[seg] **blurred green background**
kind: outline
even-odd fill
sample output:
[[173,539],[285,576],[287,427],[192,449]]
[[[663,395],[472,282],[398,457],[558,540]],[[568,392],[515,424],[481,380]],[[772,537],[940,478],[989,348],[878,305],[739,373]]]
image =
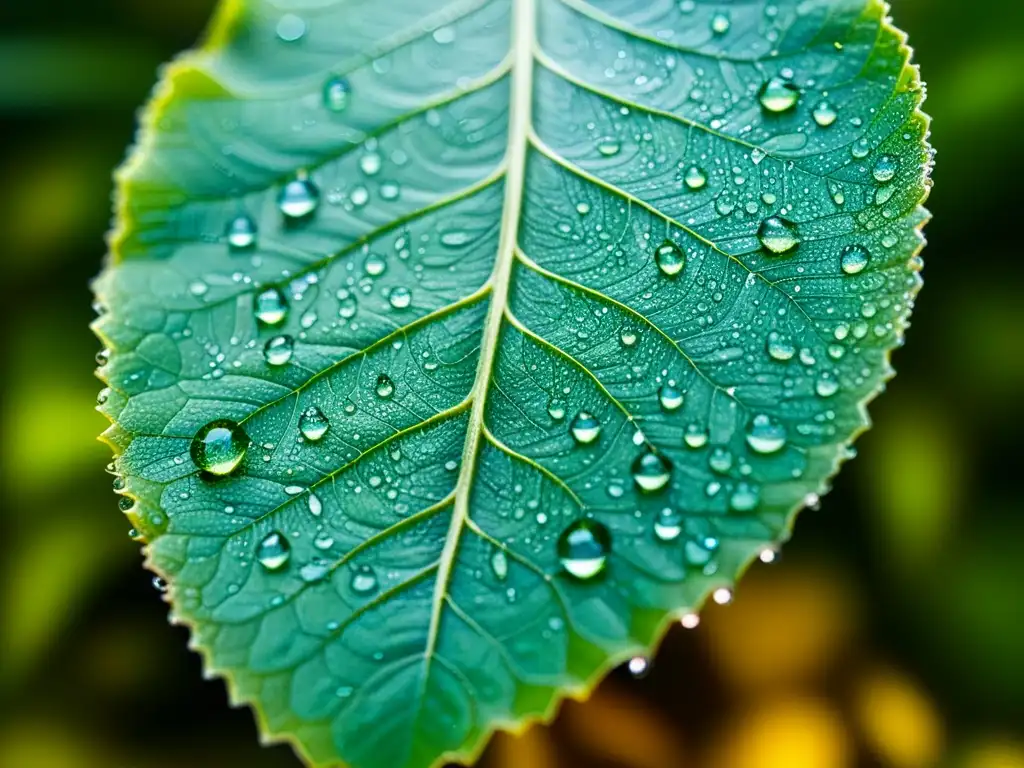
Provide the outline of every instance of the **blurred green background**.
[[[482,763],[487,766],[631,768],[842,768],[849,766],[1024,768],[1024,257],[1021,250],[1020,180],[1024,175],[1024,4],[1019,0],[895,0],[894,19],[910,33],[928,88],[937,157],[925,281],[907,346],[894,358],[899,375],[871,410],[877,426],[857,443],[862,457],[848,466],[818,510],[804,513],[780,564],[754,567],[730,607],[710,609],[697,630],[673,629],[643,680],[617,670],[586,704],[568,704],[552,726],[494,740]],[[133,136],[135,109],[145,100],[159,63],[196,40],[214,0],[97,0],[78,2],[5,0],[0,6],[0,213],[5,279],[2,329],[2,512],[0,516],[0,767],[5,768],[298,767],[289,747],[260,748],[249,711],[228,709],[223,683],[203,680],[199,658],[186,649],[186,630],[170,626],[103,472],[108,450],[94,440],[105,421],[91,410],[100,384],[94,379],[89,280],[100,269],[110,208],[110,174]]]

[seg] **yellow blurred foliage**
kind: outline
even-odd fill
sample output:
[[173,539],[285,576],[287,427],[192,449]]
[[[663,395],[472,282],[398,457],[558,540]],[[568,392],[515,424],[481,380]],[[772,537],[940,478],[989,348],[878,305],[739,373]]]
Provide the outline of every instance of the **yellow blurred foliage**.
[[711,654],[724,680],[739,688],[777,691],[779,687],[804,685],[821,675],[843,650],[854,631],[856,613],[852,596],[835,572],[804,566],[796,569],[784,563],[776,566],[754,568],[745,579],[734,603],[726,607],[711,607],[706,611],[705,634]]
[[561,721],[566,726],[575,746],[579,749],[628,768],[671,768],[684,765],[682,744],[670,724],[665,722],[657,711],[642,700],[605,684],[586,702],[567,702],[561,714]]
[[880,670],[870,673],[859,683],[855,698],[855,711],[863,736],[870,747],[883,760],[885,765],[894,768],[925,768],[936,765],[943,755],[944,729],[940,717],[933,704],[913,683],[893,670]]
[[30,722],[11,722],[0,734],[0,765],[4,768],[109,768],[119,763],[95,744],[62,729],[54,724]]
[[968,748],[958,768],[1024,768],[1024,744],[1007,742],[993,741]]
[[557,755],[548,730],[544,725],[535,725],[518,735],[502,732],[496,734],[489,748],[491,763],[495,768],[558,768]]
[[723,730],[713,744],[706,764],[707,768],[845,768],[852,764],[852,746],[841,716],[825,701],[811,697],[786,697],[763,701]]

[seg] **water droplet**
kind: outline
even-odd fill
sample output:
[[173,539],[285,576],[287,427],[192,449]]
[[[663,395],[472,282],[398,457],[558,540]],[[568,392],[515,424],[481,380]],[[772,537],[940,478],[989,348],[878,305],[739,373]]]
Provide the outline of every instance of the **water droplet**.
[[792,83],[780,77],[772,77],[762,85],[758,97],[765,110],[774,113],[783,113],[795,107],[800,97],[800,90]]
[[95,361],[98,366],[105,366],[109,362],[111,353],[109,349],[105,348],[97,352],[95,356]]
[[666,457],[648,450],[636,458],[631,467],[631,473],[635,483],[642,492],[653,492],[661,490],[668,484],[671,477],[672,464]]
[[702,538],[692,539],[687,541],[684,546],[684,555],[686,562],[692,566],[701,567],[705,566],[710,563],[715,553],[719,547],[719,540],[711,536]]
[[391,201],[395,200],[399,197],[401,190],[400,185],[397,183],[392,181],[382,182],[380,189],[381,198],[386,201]]
[[732,510],[739,512],[750,512],[757,508],[760,500],[760,495],[757,489],[749,484],[744,482],[739,482],[730,497],[730,506]]
[[704,187],[707,182],[707,177],[704,171],[697,166],[693,165],[686,170],[684,176],[684,182],[689,189],[695,191]]
[[709,439],[708,431],[696,423],[691,423],[685,429],[683,439],[686,446],[693,449],[698,449],[704,447],[707,443]]
[[709,466],[712,470],[721,474],[725,474],[732,468],[733,462],[733,456],[731,452],[728,448],[721,446],[716,446],[711,452],[708,459]]
[[234,251],[241,251],[251,248],[255,245],[257,236],[257,227],[252,218],[247,215],[239,215],[230,221],[226,228],[225,235],[230,249]]
[[824,128],[832,125],[836,120],[838,116],[836,109],[827,102],[822,101],[814,109],[812,115],[817,125]]
[[590,211],[592,206],[585,202],[581,202],[576,205],[576,210],[578,214],[582,216],[586,216]]
[[188,287],[189,293],[197,297],[205,295],[209,291],[209,286],[201,280],[195,280],[190,283]]
[[285,42],[295,42],[301,39],[305,35],[307,28],[306,22],[300,17],[295,14],[287,13],[280,18],[276,27],[276,32],[279,38]]
[[722,605],[727,605],[732,601],[733,597],[732,591],[727,588],[718,588],[713,593],[712,597],[715,603]]
[[327,432],[329,428],[329,421],[320,408],[314,405],[307,408],[300,417],[299,422],[299,429],[304,438],[313,442],[319,441]]
[[286,537],[280,531],[274,531],[267,535],[260,543],[257,549],[256,557],[258,562],[269,571],[279,571],[290,561],[291,547]]
[[666,507],[659,512],[654,523],[654,531],[657,538],[662,541],[669,542],[678,538],[682,531],[683,517],[681,513],[674,509]]
[[762,222],[758,230],[758,237],[762,245],[770,252],[777,255],[783,254],[793,249],[801,242],[797,233],[795,224],[781,217],[770,217]]
[[583,580],[590,579],[597,575],[604,569],[608,555],[611,549],[611,536],[607,528],[599,522],[587,519],[579,519],[568,526],[559,537],[557,544],[557,553],[564,570],[574,577]]
[[573,438],[580,444],[585,445],[593,443],[598,437],[601,430],[601,426],[597,418],[588,412],[582,411],[572,420],[570,427],[570,431]]
[[432,37],[439,45],[446,45],[452,43],[456,38],[456,31],[454,27],[450,26],[442,26],[433,31]]
[[597,149],[600,154],[605,157],[611,157],[617,155],[621,148],[620,142],[618,140],[611,138],[601,139],[597,146]]
[[372,568],[368,565],[363,565],[356,568],[353,573],[351,581],[351,587],[354,592],[361,595],[366,595],[375,591],[378,586],[377,578]]
[[686,258],[681,248],[676,244],[670,240],[666,239],[655,251],[655,261],[660,271],[665,275],[670,277],[675,276],[682,272],[686,264]]
[[303,174],[283,185],[278,195],[277,204],[279,209],[286,218],[295,221],[301,220],[313,214],[319,205],[320,199],[320,191],[313,181]]
[[404,287],[399,286],[392,289],[389,295],[389,302],[392,307],[396,309],[406,309],[411,305],[412,297],[411,291]]
[[793,358],[796,352],[795,346],[788,341],[780,334],[776,331],[773,331],[768,334],[766,345],[767,353],[774,359],[780,361],[787,361]]
[[255,315],[257,320],[264,325],[271,326],[280,324],[286,318],[288,307],[286,299],[278,289],[270,288],[257,295],[255,302]]
[[385,374],[380,374],[377,379],[375,389],[377,396],[381,398],[389,398],[394,394],[395,388],[394,382]]
[[319,517],[322,513],[323,508],[320,500],[314,493],[310,493],[308,497],[308,507],[311,514],[315,517]]
[[680,624],[686,629],[694,629],[699,626],[700,620],[699,615],[695,613],[686,613],[680,619]]
[[846,247],[843,251],[840,258],[840,263],[842,271],[849,275],[856,274],[864,270],[869,261],[870,255],[868,250],[863,246],[858,244],[854,244]]
[[876,163],[872,173],[875,179],[880,182],[887,182],[893,180],[898,168],[898,163],[896,159],[888,155],[883,155]]
[[336,76],[328,79],[323,88],[323,102],[326,108],[334,112],[342,112],[347,108],[350,99],[351,89],[349,82],[345,78]]
[[498,580],[503,580],[507,577],[508,571],[508,559],[503,549],[496,549],[492,555],[490,561],[492,570]]
[[347,289],[343,288],[337,291],[336,296],[339,301],[339,308],[338,313],[341,318],[346,319],[351,319],[357,312],[358,307],[355,295]]
[[684,399],[683,393],[675,387],[669,384],[666,384],[661,386],[658,392],[658,397],[661,407],[667,411],[673,411],[677,410],[683,405]]
[[380,255],[370,253],[364,262],[364,269],[369,276],[373,277],[377,277],[381,275],[386,271],[387,263]]
[[644,677],[649,671],[650,665],[648,659],[643,656],[634,656],[628,663],[628,670],[633,677],[638,679]]
[[162,594],[168,592],[168,586],[165,580],[159,576],[154,576],[151,582],[153,586],[158,592]]
[[548,409],[548,414],[553,421],[559,422],[563,420],[566,412],[564,404],[559,399],[553,399],[549,402]]
[[817,381],[815,385],[815,392],[821,397],[825,398],[830,397],[838,391],[839,385],[837,381],[833,378],[822,378]]
[[291,336],[285,335],[280,335],[272,338],[264,345],[264,357],[267,363],[272,366],[282,366],[287,364],[292,358],[294,347],[294,340]]
[[714,33],[719,35],[724,34],[730,29],[731,25],[730,17],[724,13],[716,13],[711,19],[710,25],[711,29]]
[[623,346],[628,347],[634,346],[637,340],[637,335],[635,330],[627,327],[621,330],[620,335],[620,340]]
[[369,152],[361,156],[359,163],[361,171],[368,176],[373,176],[379,172],[382,164],[381,157],[377,152]]
[[771,547],[764,547],[759,554],[759,558],[761,562],[768,564],[774,563],[778,558],[778,554],[776,550]]
[[249,438],[241,426],[233,421],[224,419],[214,421],[201,428],[196,434],[190,445],[190,454],[195,465],[201,470],[212,475],[221,476],[228,475],[237,468],[244,458],[250,442]]
[[753,417],[748,426],[746,439],[749,446],[756,452],[762,454],[769,454],[779,451],[785,445],[787,438],[786,428],[777,420],[765,414],[760,414]]

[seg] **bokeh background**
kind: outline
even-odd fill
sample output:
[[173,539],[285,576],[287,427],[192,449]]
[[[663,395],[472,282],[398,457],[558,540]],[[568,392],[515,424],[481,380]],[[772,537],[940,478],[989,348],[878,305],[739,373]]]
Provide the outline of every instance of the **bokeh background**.
[[[754,567],[730,607],[709,609],[697,630],[672,629],[644,679],[618,669],[586,704],[568,703],[552,727],[535,727],[521,737],[498,736],[482,759],[486,768],[687,768],[845,768],[854,766],[1024,768],[1024,264],[1021,187],[1024,170],[1024,4],[1019,0],[894,0],[895,21],[909,32],[926,79],[937,157],[925,281],[906,348],[896,354],[897,377],[871,410],[877,426],[857,443],[862,457],[848,465],[818,510],[805,512],[780,563]],[[199,658],[186,649],[186,630],[171,626],[109,487],[107,449],[94,440],[105,421],[91,409],[100,385],[94,378],[89,280],[100,269],[110,208],[111,169],[121,161],[159,63],[197,39],[214,0],[1,0],[0,13],[0,265],[3,271],[0,334],[0,474],[0,768],[294,768],[300,764],[285,745],[261,749],[250,712],[228,708],[222,682],[203,680]]]

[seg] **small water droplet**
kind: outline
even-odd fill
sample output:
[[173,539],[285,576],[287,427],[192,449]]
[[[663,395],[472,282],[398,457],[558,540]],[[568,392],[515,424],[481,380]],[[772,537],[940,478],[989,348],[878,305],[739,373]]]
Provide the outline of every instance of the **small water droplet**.
[[725,34],[731,28],[731,19],[726,13],[717,13],[711,18],[710,25],[712,32],[718,35]]
[[657,538],[662,541],[667,542],[673,541],[678,538],[682,531],[683,517],[680,511],[667,507],[659,512],[654,523],[654,531]]
[[508,559],[503,549],[496,549],[493,553],[490,560],[492,570],[498,580],[503,580],[507,577],[508,571]]
[[776,562],[778,558],[778,553],[773,547],[764,547],[759,554],[759,558],[761,562],[768,564]]
[[839,390],[839,385],[836,379],[832,378],[821,378],[816,382],[815,387],[816,394],[824,398],[833,396]]
[[717,446],[711,450],[708,460],[709,467],[714,471],[721,474],[729,472],[733,465],[733,456],[730,450],[723,446]]
[[650,665],[648,659],[643,656],[634,656],[628,663],[628,670],[633,677],[639,679],[645,676],[649,671]]
[[631,473],[635,483],[642,492],[654,492],[663,489],[670,481],[672,469],[672,464],[668,458],[648,450],[636,458],[631,467]]
[[233,251],[243,251],[251,248],[256,244],[257,234],[257,227],[252,218],[247,215],[238,215],[227,224],[225,234],[229,247]]
[[571,421],[570,430],[572,436],[578,444],[585,445],[593,443],[598,437],[601,430],[601,426],[597,418],[588,412],[582,411]]
[[387,263],[380,255],[370,253],[364,262],[364,269],[369,276],[373,277],[377,277],[381,275],[386,271]]
[[292,358],[294,347],[294,340],[291,336],[285,335],[280,335],[272,338],[264,345],[264,358],[269,365],[277,367],[286,365]]
[[566,413],[564,404],[559,399],[552,399],[549,403],[547,411],[550,417],[553,421],[560,422],[564,419]]
[[827,102],[823,101],[814,108],[812,115],[817,125],[824,128],[832,125],[836,120],[838,116],[836,109],[832,105]]
[[307,24],[302,18],[295,14],[287,13],[280,18],[276,27],[276,32],[279,38],[285,42],[295,42],[301,39],[305,34],[307,30]]
[[356,315],[358,307],[355,295],[347,289],[343,288],[337,291],[336,296],[339,301],[339,308],[338,313],[341,318],[346,319],[350,319]]
[[334,112],[342,112],[347,108],[350,99],[351,89],[349,82],[345,78],[336,76],[328,79],[325,83],[323,89],[323,102],[326,108]]
[[856,274],[864,270],[869,261],[870,255],[867,249],[863,245],[855,244],[846,247],[841,254],[840,261],[841,268],[844,273],[850,275]]
[[772,113],[783,113],[795,107],[800,97],[800,90],[792,83],[780,77],[772,77],[762,85],[758,97],[760,102],[764,109]]
[[757,508],[760,501],[760,495],[758,489],[745,482],[739,482],[730,497],[730,506],[732,510],[739,512],[750,512]]
[[689,565],[697,567],[702,567],[709,564],[720,545],[718,539],[709,536],[688,540],[684,546],[684,557]]
[[753,417],[748,426],[746,439],[749,446],[756,452],[762,454],[770,454],[781,450],[785,445],[787,438],[786,429],[782,423],[765,414],[758,414]]
[[586,216],[590,211],[592,206],[585,202],[581,202],[576,205],[576,210],[578,214],[582,216]]
[[159,576],[154,576],[151,582],[153,586],[159,593],[163,594],[168,591],[168,586],[165,580]]
[[250,441],[248,436],[239,424],[230,420],[223,419],[211,422],[200,429],[193,438],[190,447],[190,454],[193,461],[199,469],[211,475],[222,476],[228,475],[236,469],[245,457]]
[[789,252],[801,242],[797,233],[795,224],[781,217],[769,217],[762,222],[758,230],[758,238],[763,246],[773,254],[779,255]]
[[691,165],[684,173],[684,181],[686,185],[690,190],[695,191],[699,190],[705,186],[707,182],[707,175],[702,169],[695,165]]
[[704,447],[707,443],[709,439],[708,431],[697,423],[691,423],[685,429],[683,439],[685,445],[690,448],[697,449]]
[[368,176],[373,176],[379,172],[382,164],[381,157],[377,152],[369,152],[361,156],[359,163],[361,171]]
[[308,507],[311,514],[315,517],[319,517],[322,513],[322,503],[318,497],[314,493],[310,493],[308,497]]
[[394,394],[395,388],[394,382],[385,374],[380,374],[377,379],[375,387],[375,391],[378,397],[383,398],[389,398]]
[[320,190],[313,181],[304,175],[300,175],[283,186],[278,194],[277,205],[282,214],[289,220],[298,221],[310,216],[314,213],[320,202]]
[[673,411],[677,410],[683,405],[684,399],[683,393],[675,387],[669,384],[666,384],[661,386],[658,392],[658,397],[661,407],[667,411]]
[[621,145],[618,140],[611,138],[606,138],[598,142],[597,149],[600,154],[605,157],[611,157],[617,155],[621,149]]
[[766,343],[766,349],[769,355],[774,359],[780,361],[787,361],[793,358],[796,351],[795,346],[776,331],[772,331],[768,335]]
[[611,536],[608,530],[602,523],[588,519],[579,519],[568,526],[559,537],[557,543],[557,553],[564,570],[578,579],[587,580],[597,575],[604,569],[608,555],[611,549]]
[[876,163],[872,172],[873,176],[877,181],[882,183],[890,181],[894,178],[898,168],[898,163],[896,159],[889,155],[883,155]]
[[391,290],[388,298],[391,306],[396,309],[406,309],[411,305],[412,297],[411,291],[404,287],[398,286]]
[[299,422],[299,429],[304,438],[313,442],[318,441],[324,437],[329,428],[329,421],[320,408],[314,405],[307,408],[300,417]]
[[255,317],[261,323],[268,326],[279,325],[287,316],[288,304],[282,293],[276,288],[270,288],[257,295],[255,302]]
[[267,535],[258,546],[256,556],[258,562],[269,571],[277,571],[283,568],[290,560],[291,552],[291,546],[284,534],[278,531],[274,531]]
[[699,615],[695,613],[686,613],[680,619],[680,624],[686,629],[694,629],[699,626],[700,620]]
[[712,597],[715,603],[722,605],[727,605],[732,601],[733,597],[732,591],[727,588],[718,588],[713,593]]
[[626,327],[620,331],[620,341],[626,348],[634,346],[637,340],[637,335],[635,329]]
[[681,248],[676,244],[670,240],[666,239],[655,251],[655,261],[660,271],[665,275],[671,277],[675,276],[682,272],[686,264],[686,258]]

